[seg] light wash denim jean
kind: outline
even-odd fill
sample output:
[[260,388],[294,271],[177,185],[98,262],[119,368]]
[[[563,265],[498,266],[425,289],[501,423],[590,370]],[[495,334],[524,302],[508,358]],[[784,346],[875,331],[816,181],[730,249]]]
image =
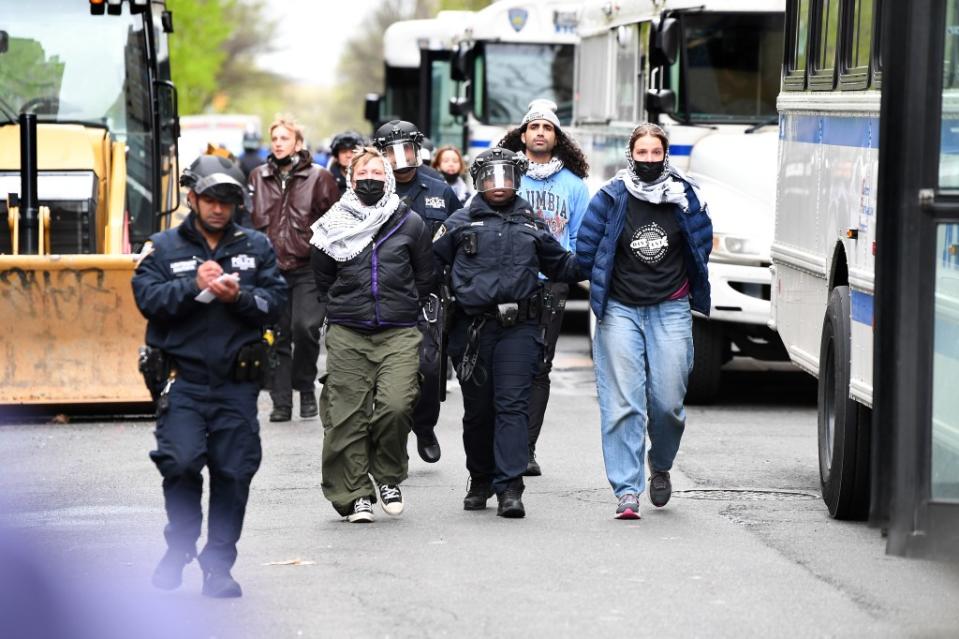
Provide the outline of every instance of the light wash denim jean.
[[645,462],[647,423],[650,441],[649,462],[656,471],[669,471],[672,467],[685,427],[684,402],[689,374],[693,363],[692,321],[689,301],[685,298],[647,306],[627,306],[609,298],[602,322],[597,325],[593,351],[601,418],[602,445],[607,476],[616,498],[628,493],[641,494],[646,486]]

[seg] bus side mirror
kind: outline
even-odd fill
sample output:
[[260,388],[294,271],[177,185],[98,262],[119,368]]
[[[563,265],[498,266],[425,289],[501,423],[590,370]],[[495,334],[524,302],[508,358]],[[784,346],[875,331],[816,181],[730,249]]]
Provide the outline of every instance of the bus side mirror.
[[668,115],[674,114],[676,109],[676,97],[674,91],[667,89],[660,89],[658,90],[651,90],[646,93],[646,110],[651,114],[658,116],[663,114]]
[[159,106],[160,134],[161,145],[169,147],[176,144],[180,134],[180,124],[178,114],[178,94],[175,85],[169,81],[156,81],[156,92]]
[[450,76],[453,81],[458,82],[464,82],[469,80],[471,68],[475,58],[474,50],[472,46],[460,45],[454,53],[450,68]]
[[674,18],[664,18],[654,32],[650,61],[652,67],[667,66],[672,65],[678,57],[680,33],[678,20]]
[[449,114],[454,117],[464,117],[468,115],[469,110],[467,98],[462,96],[454,96],[449,99]]
[[380,119],[382,95],[373,93],[365,95],[364,114],[364,118],[372,124],[375,125]]

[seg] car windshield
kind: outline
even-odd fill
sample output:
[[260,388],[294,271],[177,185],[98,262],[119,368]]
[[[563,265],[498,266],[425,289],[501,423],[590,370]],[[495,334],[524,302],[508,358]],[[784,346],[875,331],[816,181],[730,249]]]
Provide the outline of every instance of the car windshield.
[[[692,121],[716,121],[757,122],[775,118],[780,81],[784,21],[782,13],[701,13],[683,15],[686,49],[671,69],[671,87],[679,86],[678,105],[681,114]],[[686,76],[683,82],[677,82],[684,63]]]
[[489,43],[485,45],[486,95],[485,123],[502,125],[519,124],[526,112],[530,101],[537,98],[545,98],[555,101],[559,108],[558,115],[563,122],[569,122],[572,111],[574,45]]
[[[148,103],[148,72],[144,63],[142,21],[125,10],[122,16],[90,16],[89,3],[72,0],[32,0],[16,3],[16,9],[7,11],[0,18],[0,38],[6,45],[0,47],[0,123],[14,120],[20,112],[34,112],[41,122],[76,122],[103,126],[120,135],[129,130],[128,119],[137,117],[138,106]],[[14,3],[4,0],[6,6]]]

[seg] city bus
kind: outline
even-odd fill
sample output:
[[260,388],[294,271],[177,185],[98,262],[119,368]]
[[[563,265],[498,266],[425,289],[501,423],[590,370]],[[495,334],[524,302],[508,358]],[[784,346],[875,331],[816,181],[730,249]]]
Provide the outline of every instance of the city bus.
[[794,363],[818,378],[818,449],[822,495],[831,517],[869,520],[888,529],[890,553],[915,554],[959,548],[959,398],[954,385],[959,377],[959,99],[959,5],[956,0],[902,3],[873,0],[788,0],[780,109],[777,203],[773,250],[773,320]]
[[460,146],[464,143],[462,121],[450,113],[450,100],[459,94],[460,86],[451,79],[450,64],[456,34],[461,33],[474,13],[470,11],[441,11],[432,19],[405,20],[394,23],[385,30],[383,40],[384,62],[384,93],[368,95],[366,99],[365,116],[374,129],[382,122],[397,119],[413,122],[438,147],[450,144]]
[[572,116],[574,52],[578,39],[576,32],[581,3],[530,0],[525,2],[496,2],[471,16],[466,27],[454,38],[454,49],[450,71],[452,79],[460,84],[460,94],[453,96],[449,108],[460,120],[462,128],[461,148],[471,157],[497,143],[509,129],[519,125],[532,99],[543,98],[551,100],[558,105],[557,115],[563,125],[568,125]]
[[708,403],[717,397],[723,366],[735,356],[752,358],[751,366],[788,360],[777,334],[768,327],[770,291],[769,259],[775,205],[776,127],[785,0],[664,1],[636,0],[615,3],[594,1],[585,4],[577,31],[581,39],[576,52],[572,136],[580,143],[590,162],[589,188],[595,191],[625,165],[624,153],[630,133],[640,120],[658,121],[670,134],[670,163],[691,175],[703,188],[714,227],[714,245],[709,264],[712,299],[710,318],[696,317],[693,325],[695,362],[687,394],[690,403]]

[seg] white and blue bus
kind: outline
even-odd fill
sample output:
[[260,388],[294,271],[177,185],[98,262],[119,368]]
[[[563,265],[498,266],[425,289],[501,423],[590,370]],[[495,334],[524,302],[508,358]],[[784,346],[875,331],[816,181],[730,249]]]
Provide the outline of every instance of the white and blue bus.
[[578,28],[572,135],[579,141],[591,164],[590,187],[594,191],[625,165],[624,153],[629,135],[639,120],[658,120],[670,134],[670,162],[696,179],[703,188],[714,224],[715,239],[709,267],[713,299],[710,320],[698,316],[694,322],[695,363],[686,400],[707,403],[718,395],[723,367],[735,356],[754,367],[788,359],[776,334],[768,326],[770,295],[769,251],[772,241],[777,151],[776,100],[779,91],[785,0],[657,0],[633,0],[614,3],[594,1],[585,4]]

